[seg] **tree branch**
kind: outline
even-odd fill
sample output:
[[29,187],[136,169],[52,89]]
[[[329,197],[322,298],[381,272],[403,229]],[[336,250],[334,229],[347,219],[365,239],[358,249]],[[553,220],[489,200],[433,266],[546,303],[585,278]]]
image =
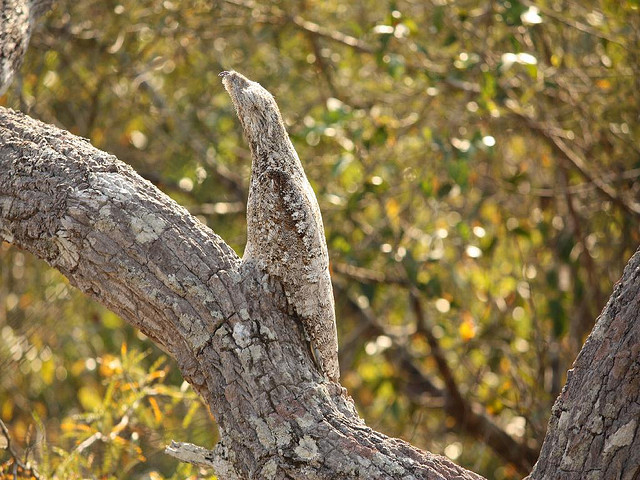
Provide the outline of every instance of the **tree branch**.
[[258,271],[239,269],[240,259],[218,236],[116,158],[94,148],[85,140],[7,109],[0,109],[0,237],[34,253],[68,276],[70,282],[117,313],[168,351],[176,360],[184,376],[205,401],[220,425],[221,448],[228,452],[227,463],[217,471],[226,478],[338,478],[363,476],[367,478],[482,478],[442,457],[421,451],[400,440],[389,438],[366,427],[356,412],[352,401],[338,384],[326,381],[316,370],[295,317],[286,314],[286,300],[281,287]]
[[411,303],[418,321],[419,331],[425,335],[440,374],[445,384],[449,399],[445,404],[445,409],[456,421],[461,430],[483,441],[489,446],[500,456],[516,467],[521,473],[528,473],[538,457],[537,451],[518,441],[509,435],[484,413],[484,409],[481,405],[470,402],[462,396],[456,380],[437,339],[433,334],[423,310],[419,297],[416,292],[411,292]]
[[339,273],[350,279],[363,283],[393,285],[409,286],[409,282],[404,278],[399,275],[395,275],[361,267],[356,266],[346,263],[332,263],[332,271]]
[[539,459],[528,480],[552,478],[574,479],[593,478],[638,478],[640,473],[640,374],[640,261],[640,248],[627,265],[621,278],[569,373],[567,382],[554,405],[547,433]]
[[[0,237],[33,253],[64,273],[74,285],[122,316],[174,356],[185,378],[203,398],[219,423],[221,440],[210,459],[218,475],[227,478],[481,478],[446,459],[415,448],[401,440],[389,438],[365,426],[344,389],[318,375],[295,316],[289,315],[283,289],[258,270],[240,269],[240,259],[223,240],[116,158],[94,148],[85,140],[7,109],[0,108]],[[639,424],[640,408],[640,249],[633,257],[575,364],[564,390],[554,406],[541,456],[529,478],[637,478],[640,474]],[[25,51],[33,21],[50,1],[4,1],[1,12],[13,21],[0,24],[0,88],[6,88]],[[496,435],[494,441],[508,449],[513,441],[492,430],[490,419],[466,405],[435,339],[427,337],[454,408],[463,408],[465,422],[481,435]],[[585,161],[570,150],[560,138],[543,129],[557,150],[607,196],[637,216],[640,206],[619,196],[585,169]],[[306,31],[358,49],[359,40],[338,36],[300,18],[293,24]],[[173,452],[191,460],[207,460],[210,453],[194,445],[189,456],[184,445],[174,445]]]
[[[188,215],[186,211],[114,157],[97,150],[84,140],[3,108],[0,112],[0,170],[4,171],[0,183],[0,234],[3,238],[31,251],[61,271],[79,288],[105,304],[157,342],[175,356],[184,349],[185,342],[203,342],[233,310],[232,305],[221,300],[222,294],[199,305],[190,289],[201,283],[221,292],[228,290],[223,279],[237,271],[239,264],[238,256],[218,237]],[[177,330],[182,335],[166,335]]]
[[580,156],[580,154],[570,148],[560,136],[554,133],[550,127],[539,122],[531,118],[514,108],[509,108],[510,112],[519,118],[523,120],[530,129],[535,132],[539,132],[555,152],[559,154],[571,168],[578,171],[583,178],[593,185],[600,192],[614,203],[627,212],[635,216],[640,217],[640,204],[630,199],[626,199],[602,179],[606,176],[591,172],[587,166],[586,160]]
[[[40,479],[39,474],[26,462],[21,461],[17,453],[13,447],[10,433],[4,422],[0,418],[0,450],[7,450],[12,459],[9,461],[13,463],[12,467],[14,478],[17,478],[18,469],[21,469],[23,473],[27,473],[36,480]],[[2,465],[6,466],[7,464]]]
[[[484,412],[484,408],[479,404],[465,399],[460,392],[457,382],[438,341],[433,334],[423,311],[418,292],[411,292],[410,302],[417,319],[419,333],[425,336],[429,345],[441,379],[446,386],[443,390],[435,386],[400,338],[382,325],[369,309],[360,307],[355,300],[349,298],[349,305],[362,319],[361,325],[367,325],[373,335],[385,335],[393,339],[393,346],[384,352],[388,361],[396,365],[396,370],[407,375],[410,381],[405,390],[406,395],[418,404],[423,403],[425,394],[430,397],[444,400],[441,406],[448,415],[455,419],[457,430],[480,440],[492,449],[495,453],[514,466],[524,474],[529,473],[537,458],[537,451],[509,435],[490,417]],[[357,332],[353,335],[361,336],[366,332]]]

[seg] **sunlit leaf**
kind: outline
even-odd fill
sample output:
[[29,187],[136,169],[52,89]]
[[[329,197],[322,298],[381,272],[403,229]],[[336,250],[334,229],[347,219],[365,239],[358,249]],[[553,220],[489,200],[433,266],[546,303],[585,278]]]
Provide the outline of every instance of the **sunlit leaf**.
[[467,342],[475,337],[476,333],[476,326],[472,316],[467,312],[463,312],[463,320],[459,327],[459,334],[461,338],[464,342]]

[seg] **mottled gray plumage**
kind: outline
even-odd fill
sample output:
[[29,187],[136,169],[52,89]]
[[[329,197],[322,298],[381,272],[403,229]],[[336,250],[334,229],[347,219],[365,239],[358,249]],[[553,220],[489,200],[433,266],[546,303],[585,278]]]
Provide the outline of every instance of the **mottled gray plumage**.
[[321,215],[317,200],[304,172],[302,165],[287,133],[274,97],[259,84],[250,80],[236,72],[221,72],[222,82],[231,97],[252,153],[252,171],[247,211],[247,242],[242,263],[252,263],[282,283],[289,304],[301,321],[308,339],[315,350],[321,368],[329,379],[339,381],[338,351],[333,294],[329,270],[329,260]]

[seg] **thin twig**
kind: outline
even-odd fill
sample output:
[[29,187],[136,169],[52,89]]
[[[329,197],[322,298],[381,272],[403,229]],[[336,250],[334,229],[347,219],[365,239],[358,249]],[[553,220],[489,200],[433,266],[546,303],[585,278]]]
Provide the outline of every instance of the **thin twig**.
[[536,7],[542,14],[554,19],[561,23],[579,31],[616,44],[625,48],[627,48],[627,44],[619,39],[615,38],[610,35],[599,31],[583,23],[576,20],[566,18],[552,9],[540,4],[540,2],[533,2],[529,0],[521,0],[521,3],[529,7]]
[[456,381],[443,352],[437,339],[433,334],[432,329],[425,324],[427,322],[418,293],[411,289],[410,294],[411,305],[415,313],[419,331],[425,336],[431,350],[431,353],[436,363],[439,372],[445,384],[448,393],[456,409],[466,414],[466,411],[470,409],[463,398],[461,394]]
[[534,131],[541,133],[543,137],[553,149],[575,169],[589,182],[595,186],[598,191],[624,210],[635,216],[640,217],[640,205],[632,200],[625,199],[615,191],[613,187],[602,180],[603,176],[596,173],[591,172],[587,166],[587,161],[575,151],[570,148],[565,141],[552,131],[552,126],[543,124],[531,118],[514,108],[506,107],[515,115],[521,119]]
[[[517,194],[526,196],[533,195],[537,197],[550,198],[561,197],[567,194],[574,195],[580,195],[598,189],[593,183],[588,181],[559,188],[531,188],[531,191],[524,192],[520,191],[515,187],[507,182],[500,181],[493,176],[487,175],[482,175],[483,180],[496,184],[500,188],[511,194]],[[601,175],[601,180],[608,183],[614,183],[637,179],[640,175],[640,167],[634,169],[626,170],[620,173],[609,173]]]
[[410,293],[410,300],[416,316],[420,332],[424,334],[429,345],[438,370],[445,384],[450,400],[445,403],[445,411],[455,419],[459,428],[481,440],[493,449],[501,457],[512,464],[522,473],[529,473],[538,457],[538,451],[515,439],[496,424],[485,412],[483,406],[475,402],[470,402],[461,395],[457,382],[437,338],[433,334],[432,330],[428,324],[428,320],[424,313],[418,292],[412,289]]
[[[0,418],[0,430],[2,431],[2,435],[6,441],[6,446],[2,448],[7,450],[12,458],[15,466],[29,472],[36,480],[40,478],[37,472],[26,463],[20,460],[18,454],[13,448],[10,433],[7,427],[4,422]],[[14,478],[18,478],[17,476],[17,472],[14,472]]]
[[409,282],[404,278],[398,276],[386,274],[375,270],[359,267],[346,263],[332,263],[331,266],[332,271],[336,272],[362,283],[375,284],[395,285],[408,286]]
[[[314,22],[308,20],[299,15],[290,16],[276,7],[272,7],[268,9],[272,16],[263,16],[262,20],[275,25],[282,25],[287,23],[291,23],[299,29],[307,33],[348,47],[365,54],[371,55],[375,55],[380,52],[368,43],[360,39],[336,30],[326,28]],[[446,74],[448,70],[446,66],[438,65],[434,63],[423,54],[418,62],[413,62],[405,58],[406,63],[405,66],[408,70],[424,70],[435,74],[442,75]],[[467,82],[463,82],[452,79],[446,79],[445,82],[454,87],[459,89],[471,91],[481,91],[479,85]],[[236,6],[253,12],[260,6],[251,0],[223,0],[228,4]]]

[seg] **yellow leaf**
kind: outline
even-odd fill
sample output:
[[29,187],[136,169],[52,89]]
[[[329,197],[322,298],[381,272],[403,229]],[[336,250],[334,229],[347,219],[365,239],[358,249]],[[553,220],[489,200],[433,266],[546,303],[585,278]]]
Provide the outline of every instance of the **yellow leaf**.
[[91,138],[93,146],[94,145],[100,145],[104,142],[105,138],[105,130],[101,128],[94,128],[91,133]]
[[101,359],[100,366],[99,370],[102,377],[108,378],[117,373],[117,374],[122,373],[122,365],[119,358],[109,354],[105,354]]
[[499,364],[501,372],[506,373],[510,370],[511,364],[510,360],[506,357],[502,357],[500,361],[500,364]]
[[400,207],[398,202],[394,198],[390,198],[386,203],[385,207],[387,215],[392,226],[397,229],[399,226],[399,215]]
[[544,154],[541,157],[541,162],[543,166],[543,167],[547,168],[551,166],[551,160],[549,156],[550,155]]
[[149,396],[148,400],[152,408],[154,415],[155,421],[160,422],[161,421],[163,416],[161,411],[155,398]]
[[64,420],[61,425],[61,429],[66,432],[76,431],[89,432],[93,432],[94,430],[93,428],[85,424],[77,423],[71,420]]
[[55,376],[55,372],[56,368],[53,359],[49,359],[42,363],[41,373],[41,377],[43,381],[46,385],[50,385],[53,383]]
[[102,398],[98,394],[94,386],[87,386],[85,385],[79,389],[77,397],[81,404],[84,409],[88,411],[92,411],[98,408],[102,403]]
[[1,408],[0,409],[0,417],[3,418],[7,419],[8,418],[12,418],[14,408],[14,404],[7,398],[2,404]]
[[156,371],[149,373],[147,377],[148,381],[151,381],[157,379],[161,379],[165,377],[167,373],[163,370],[156,370]]
[[475,337],[476,333],[476,328],[474,320],[470,314],[465,314],[467,315],[463,315],[464,319],[459,328],[459,334],[463,341],[467,342]]
[[142,452],[142,450],[139,446],[135,445],[134,448],[135,451],[137,455],[137,459],[142,462],[146,462],[147,459],[146,458]]
[[182,421],[182,428],[185,429],[190,425],[193,418],[197,411],[199,410],[200,404],[199,402],[191,402],[191,404],[187,413],[183,418]]

